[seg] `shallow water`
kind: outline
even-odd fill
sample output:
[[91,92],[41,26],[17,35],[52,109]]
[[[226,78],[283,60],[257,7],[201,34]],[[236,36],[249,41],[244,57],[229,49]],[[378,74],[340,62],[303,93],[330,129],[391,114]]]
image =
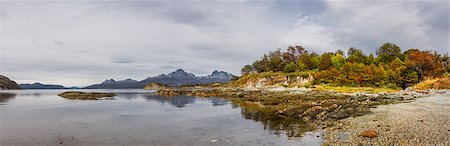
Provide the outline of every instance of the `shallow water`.
[[303,137],[289,138],[284,134],[265,129],[263,124],[243,117],[241,108],[232,104],[229,100],[220,98],[200,98],[188,96],[179,96],[168,98],[155,95],[150,90],[81,90],[88,92],[92,91],[99,92],[116,92],[115,100],[67,100],[56,95],[69,90],[2,90],[0,94],[0,145],[321,145],[321,137],[319,132],[307,132]]

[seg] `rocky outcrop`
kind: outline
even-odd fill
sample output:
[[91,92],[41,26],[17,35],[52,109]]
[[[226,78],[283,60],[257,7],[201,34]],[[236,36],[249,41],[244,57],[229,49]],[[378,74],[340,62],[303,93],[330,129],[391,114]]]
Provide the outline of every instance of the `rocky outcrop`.
[[18,89],[22,89],[21,88],[15,81],[13,81],[6,77],[2,75],[0,75],[0,90]]
[[304,86],[312,82],[313,81],[313,77],[311,76],[306,77],[296,76],[292,76],[276,75],[278,76],[274,76],[259,78],[255,81],[248,80],[245,84],[245,88],[250,89],[259,89],[269,87],[280,86]]
[[86,100],[91,100],[108,99],[112,99],[111,97],[115,96],[115,94],[113,93],[101,93],[93,92],[89,93],[85,92],[71,91],[67,91],[69,92],[64,92],[57,95],[67,99],[71,99]]
[[159,83],[155,82],[153,82],[149,84],[144,87],[145,90],[158,90],[165,89],[169,89],[170,87],[164,84]]

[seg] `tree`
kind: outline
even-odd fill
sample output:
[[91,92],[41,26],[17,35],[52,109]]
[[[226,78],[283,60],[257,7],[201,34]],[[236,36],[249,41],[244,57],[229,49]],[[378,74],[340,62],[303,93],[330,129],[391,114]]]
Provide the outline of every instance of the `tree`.
[[287,66],[284,67],[284,71],[285,73],[289,73],[297,71],[299,67],[295,62],[291,62],[285,65]]
[[324,53],[320,56],[319,67],[317,67],[321,70],[325,70],[328,69],[333,66],[332,62],[331,61],[331,57],[334,56],[334,53],[328,52],[329,53]]
[[252,73],[256,71],[254,67],[251,65],[247,65],[245,66],[241,69],[241,73],[242,75],[246,75]]
[[312,73],[314,77],[313,84],[320,84],[324,83],[332,85],[353,86],[383,87],[392,88],[396,88],[400,87],[404,88],[413,85],[427,77],[439,77],[443,76],[445,72],[450,72],[449,59],[448,54],[442,55],[432,51],[422,51],[418,49],[410,49],[402,53],[399,47],[391,43],[386,43],[376,49],[376,58],[373,53],[368,56],[364,55],[363,51],[354,47],[350,48],[346,55],[341,49],[334,53],[328,52],[322,54],[310,53],[300,46],[289,46],[285,52],[278,49],[263,55],[260,59],[255,61],[250,65],[244,66],[241,70],[242,75],[247,75],[253,72],[283,72],[288,73],[307,70],[313,70],[307,73]]
[[310,53],[306,52],[305,53],[301,55],[300,59],[299,63],[300,62],[306,66],[306,68],[312,70],[318,68],[320,61],[318,57],[318,54],[313,52],[314,53],[308,54]]
[[387,63],[391,62],[393,60],[398,57],[398,58],[402,59],[401,50],[398,46],[392,43],[385,43],[377,49],[376,53],[378,60],[382,62]]
[[332,58],[331,56],[331,61],[334,67],[339,70],[345,63],[346,61],[344,57],[342,56],[344,55],[338,54],[334,55]]
[[305,54],[305,49],[301,46],[289,46],[286,52],[283,53],[283,58],[287,63],[290,62],[298,62],[300,57],[304,52]]
[[354,48],[355,47],[353,47],[349,49],[348,52],[347,62],[356,63],[364,63],[365,59],[366,61],[366,57],[363,53],[362,50]]
[[268,62],[266,66],[266,71],[271,71],[275,72],[279,71],[283,71],[284,67],[286,63],[283,59],[282,56],[281,49],[277,49],[276,51],[270,51],[267,57],[268,58]]
[[444,70],[443,64],[440,61],[436,52],[414,50],[416,51],[412,51],[408,52],[408,59],[405,64],[409,67],[414,69],[418,74],[419,79],[421,80],[425,77],[437,77],[443,74]]
[[389,63],[389,67],[393,70],[395,70],[399,68],[404,65],[404,62],[399,59],[400,58],[396,58],[391,62]]
[[339,49],[339,50],[336,51],[335,54],[341,54],[343,57],[345,55],[343,51]]
[[407,68],[409,69],[406,69],[401,72],[399,80],[401,81],[400,84],[400,86],[404,89],[415,84],[419,82],[419,77],[417,73],[418,72],[416,72],[411,68]]
[[375,59],[374,58],[373,54],[370,54],[365,60],[365,64],[368,65],[369,65],[373,64]]
[[300,62],[298,64],[298,69],[299,71],[303,71],[307,69],[307,66]]

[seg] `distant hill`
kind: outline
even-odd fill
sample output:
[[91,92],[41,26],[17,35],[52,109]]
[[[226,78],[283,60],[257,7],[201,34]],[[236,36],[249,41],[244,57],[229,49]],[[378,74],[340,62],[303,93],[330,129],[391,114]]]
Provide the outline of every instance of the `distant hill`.
[[0,75],[0,90],[16,89],[21,89],[21,87],[14,81],[13,81],[6,77],[2,75]]
[[89,86],[83,88],[86,89],[141,89],[150,83],[154,82],[163,84],[171,86],[176,86],[196,84],[206,84],[210,83],[219,82],[223,83],[231,81],[231,79],[234,75],[223,71],[219,71],[215,70],[211,75],[203,76],[196,76],[192,73],[188,73],[181,69],[175,71],[168,74],[163,74],[153,77],[149,77],[141,81],[138,81],[130,79],[118,81],[112,79],[106,80],[100,84],[96,84]]
[[136,88],[136,86],[138,82],[137,80],[128,79],[124,80],[116,81],[113,79],[108,79],[99,84],[96,84],[85,87],[82,89],[129,89]]
[[46,84],[38,83],[34,83],[32,84],[19,84],[20,87],[24,89],[67,89],[67,88],[61,85]]

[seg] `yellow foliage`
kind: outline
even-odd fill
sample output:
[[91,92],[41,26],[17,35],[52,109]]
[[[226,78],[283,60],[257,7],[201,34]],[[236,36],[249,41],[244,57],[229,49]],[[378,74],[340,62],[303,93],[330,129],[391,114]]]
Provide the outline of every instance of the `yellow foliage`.
[[341,86],[337,87],[333,86],[325,86],[317,85],[315,86],[316,90],[332,90],[337,92],[346,93],[364,92],[376,93],[383,92],[398,92],[399,90],[392,89],[388,88],[382,88],[364,87],[351,87]]
[[427,79],[421,82],[420,82],[414,86],[412,88],[416,90],[435,89],[450,89],[450,77],[442,77],[444,78]]

